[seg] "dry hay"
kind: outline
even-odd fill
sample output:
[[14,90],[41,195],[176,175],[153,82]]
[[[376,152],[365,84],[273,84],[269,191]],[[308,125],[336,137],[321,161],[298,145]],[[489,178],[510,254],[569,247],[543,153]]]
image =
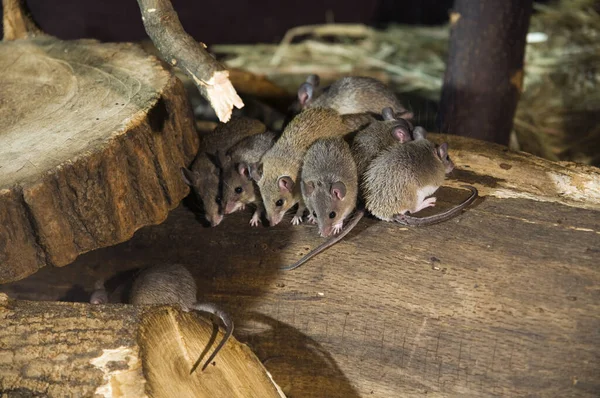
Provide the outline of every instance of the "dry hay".
[[[524,92],[517,110],[511,146],[553,160],[569,160],[596,165],[600,164],[600,156],[595,149],[600,147],[600,16],[594,8],[595,0],[562,0],[551,6],[536,6],[536,13],[532,18],[526,53]],[[449,27],[424,27],[393,25],[384,30],[377,30],[363,25],[347,24],[328,24],[297,27],[289,30],[280,44],[236,45],[218,45],[211,48],[213,52],[224,55],[227,66],[245,69],[268,78],[292,93],[309,73],[318,73],[325,84],[343,75],[369,75],[383,80],[400,93],[411,93],[435,101],[439,100],[446,58],[449,33]]]

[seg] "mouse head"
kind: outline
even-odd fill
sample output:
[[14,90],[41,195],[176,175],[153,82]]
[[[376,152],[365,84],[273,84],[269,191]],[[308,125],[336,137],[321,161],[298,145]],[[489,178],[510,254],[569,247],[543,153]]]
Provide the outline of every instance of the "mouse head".
[[440,145],[435,147],[435,155],[439,158],[443,165],[445,169],[445,173],[447,174],[451,172],[454,168],[454,164],[451,160],[448,154],[448,145],[447,143],[443,143]]
[[320,181],[302,181],[302,193],[308,208],[312,210],[312,215],[317,221],[321,236],[326,237],[341,231],[344,221],[354,209],[356,205],[356,196],[350,195],[347,191],[346,184],[340,181],[332,183],[324,183]]
[[207,154],[201,154],[196,160],[192,170],[182,167],[181,169],[184,182],[191,187],[197,199],[201,201],[203,205],[205,213],[205,218],[210,222],[213,227],[218,225],[222,220],[223,216],[221,199],[220,180],[220,170],[210,158]]
[[250,175],[250,165],[244,162],[233,163],[230,156],[225,155],[225,163],[223,163],[223,196],[224,214],[230,214],[243,208],[245,204],[256,202],[256,194],[255,185]]
[[270,173],[264,168],[263,164],[250,165],[250,175],[256,181],[260,191],[267,218],[271,226],[277,225],[282,219],[285,213],[298,202],[298,189],[292,177],[285,175],[277,175]]

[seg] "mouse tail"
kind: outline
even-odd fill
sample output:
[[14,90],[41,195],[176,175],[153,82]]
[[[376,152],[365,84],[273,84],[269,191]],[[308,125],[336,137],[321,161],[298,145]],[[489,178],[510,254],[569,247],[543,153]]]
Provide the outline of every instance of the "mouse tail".
[[462,185],[462,187],[470,190],[471,194],[467,199],[458,205],[444,212],[434,215],[426,217],[416,217],[402,214],[394,216],[393,220],[398,223],[408,226],[426,226],[442,222],[448,220],[461,213],[462,210],[473,202],[478,196],[478,191],[475,187],[468,185]]
[[[197,303],[190,307],[190,309],[210,314],[220,319],[223,324],[224,324],[226,332],[223,338],[209,357],[203,366],[201,371],[204,371],[209,364],[213,361],[216,356],[232,335],[234,328],[234,322],[228,314],[215,304],[211,303]],[[190,374],[194,373],[200,362],[200,357],[191,369]]]
[[309,260],[313,257],[322,252],[328,248],[332,246],[339,241],[344,237],[357,225],[360,220],[364,215],[365,211],[363,208],[357,211],[349,222],[342,230],[339,234],[332,237],[328,239],[312,251],[308,253],[295,263],[291,265],[279,268],[280,270],[287,271],[293,270],[299,267]]

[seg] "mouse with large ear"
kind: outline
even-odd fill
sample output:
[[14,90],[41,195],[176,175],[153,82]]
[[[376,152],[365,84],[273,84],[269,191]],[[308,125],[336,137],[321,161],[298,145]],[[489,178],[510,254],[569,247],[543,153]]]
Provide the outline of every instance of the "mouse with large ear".
[[358,190],[358,183],[356,167],[349,146],[342,137],[318,139],[308,150],[304,158],[301,175],[302,183],[301,187],[303,200],[309,212],[309,219],[318,224],[321,236],[326,237],[340,232],[346,219],[352,212],[356,206],[356,202]]
[[[203,312],[220,319],[226,330],[224,337],[202,367],[202,371],[211,363],[233,333],[234,323],[230,316],[215,304],[197,301],[197,286],[194,278],[187,268],[178,264],[163,264],[148,267],[144,269],[135,276],[129,293],[127,303],[134,305],[179,305],[185,312],[193,310]],[[96,290],[91,295],[90,304],[104,304],[108,302],[108,295],[104,286],[96,286]],[[190,373],[194,371],[199,363],[199,359],[192,367]]]
[[367,167],[373,159],[385,149],[390,147],[398,142],[405,143],[412,140],[413,125],[407,120],[394,113],[392,108],[388,107],[381,110],[382,120],[378,120],[374,121],[356,134],[353,140],[351,149],[356,163],[359,179],[361,179]]
[[213,227],[218,225],[223,219],[223,211],[222,194],[220,185],[221,170],[218,164],[217,151],[227,151],[230,147],[244,138],[265,132],[266,128],[262,123],[256,120],[244,117],[234,117],[227,123],[220,123],[213,132],[200,136],[201,141],[198,153],[190,169],[183,167],[181,169],[183,181],[191,187],[196,197],[203,205],[205,217]]
[[276,137],[276,133],[268,131],[264,133],[248,137],[235,144],[225,153],[219,152],[218,155],[222,169],[224,214],[229,214],[244,209],[246,205],[251,204],[256,205],[256,210],[250,221],[251,226],[256,226],[259,224],[261,215],[264,210],[258,188],[253,180],[251,176],[251,165],[255,165],[261,159],[265,152],[273,146]]
[[298,209],[292,221],[293,224],[300,224],[305,209],[300,186],[300,174],[302,162],[305,154],[309,147],[319,138],[340,137],[347,135],[352,131],[352,126],[358,124],[354,119],[363,117],[354,117],[350,115],[343,117],[334,110],[326,108],[311,108],[302,112],[295,117],[272,147],[263,156],[258,164],[251,168],[251,173],[257,182],[265,209],[266,216],[271,226],[278,224],[289,209],[298,204]]
[[411,119],[413,115],[398,99],[392,90],[379,80],[370,77],[356,76],[348,76],[339,79],[329,86],[322,89],[317,90],[319,80],[317,75],[312,75],[298,88],[298,99],[301,109],[313,107],[326,107],[334,109],[341,114],[368,113],[379,115],[383,108],[390,107],[394,113],[401,115],[405,119]]
[[414,217],[410,215],[416,213],[425,208],[434,206],[436,202],[436,197],[429,197],[444,183],[445,175],[453,170],[454,165],[448,154],[448,145],[444,143],[438,146],[434,144],[425,138],[425,130],[415,128],[415,140],[402,144],[398,143],[385,150],[370,163],[361,182],[367,210],[376,217],[385,221],[396,221],[408,225],[427,225],[447,220],[457,214],[477,197],[477,190],[473,187],[468,187],[472,192],[471,196],[461,204],[441,214],[423,218]]

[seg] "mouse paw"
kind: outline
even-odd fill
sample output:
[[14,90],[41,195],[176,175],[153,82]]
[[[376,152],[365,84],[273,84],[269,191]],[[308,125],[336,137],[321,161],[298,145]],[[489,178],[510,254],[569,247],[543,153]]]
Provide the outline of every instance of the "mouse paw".
[[413,213],[415,213],[428,207],[432,207],[435,206],[436,202],[436,197],[429,197],[431,198],[424,199],[418,206]]
[[249,222],[252,227],[257,227],[260,223],[260,216],[255,214],[251,219],[250,222]]
[[342,225],[334,225],[332,231],[334,235],[335,235],[341,232],[342,228]]
[[317,219],[311,214],[309,214],[307,220],[312,224],[317,224]]
[[292,218],[291,223],[294,225],[300,225],[302,222],[302,216],[299,216],[297,215]]

